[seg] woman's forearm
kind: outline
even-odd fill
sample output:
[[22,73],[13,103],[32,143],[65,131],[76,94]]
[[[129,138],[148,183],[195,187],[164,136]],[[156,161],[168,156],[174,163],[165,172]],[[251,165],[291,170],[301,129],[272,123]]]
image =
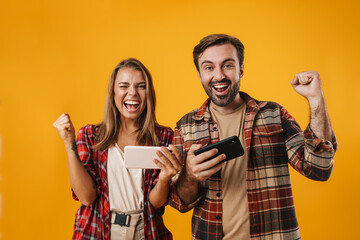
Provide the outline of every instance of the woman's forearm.
[[87,171],[78,157],[77,153],[76,148],[75,142],[71,144],[65,144],[65,148],[67,153],[68,158],[69,176],[71,187],[81,203],[85,205],[91,205],[95,201],[96,197],[96,190],[95,185],[93,180]]

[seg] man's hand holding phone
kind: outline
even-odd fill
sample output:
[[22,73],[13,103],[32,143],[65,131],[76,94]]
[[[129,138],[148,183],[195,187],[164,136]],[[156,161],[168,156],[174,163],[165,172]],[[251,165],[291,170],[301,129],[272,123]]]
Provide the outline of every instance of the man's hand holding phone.
[[200,149],[203,146],[200,144],[193,144],[190,148],[187,154],[185,166],[182,171],[180,175],[179,181],[177,183],[177,187],[178,193],[182,200],[185,204],[189,204],[193,202],[196,198],[198,194],[199,188],[199,182],[203,182],[218,171],[223,167],[225,163],[221,161],[226,159],[225,154],[221,154],[215,158],[214,156],[218,153],[218,149],[216,148],[204,152],[197,155],[195,155],[195,151]]
[[233,136],[215,143],[205,146],[200,149],[200,145],[192,145],[188,153],[187,164],[190,165],[188,170],[187,171],[192,178],[198,181],[203,181],[205,180],[222,168],[224,162],[238,157],[243,155],[244,151],[239,139],[237,136]]
[[189,149],[186,161],[185,168],[185,176],[189,181],[196,182],[200,182],[204,181],[221,169],[225,163],[218,164],[222,161],[226,159],[225,153],[213,158],[211,158],[218,153],[218,149],[215,148],[195,156],[195,151],[201,148],[201,144],[193,144]]

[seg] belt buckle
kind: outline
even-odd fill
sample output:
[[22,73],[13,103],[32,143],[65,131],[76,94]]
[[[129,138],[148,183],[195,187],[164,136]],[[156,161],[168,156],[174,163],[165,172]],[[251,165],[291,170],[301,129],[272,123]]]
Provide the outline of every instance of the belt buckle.
[[120,226],[124,226],[129,227],[130,225],[131,215],[122,214],[114,213],[116,214],[115,218],[115,222],[113,223],[120,225]]

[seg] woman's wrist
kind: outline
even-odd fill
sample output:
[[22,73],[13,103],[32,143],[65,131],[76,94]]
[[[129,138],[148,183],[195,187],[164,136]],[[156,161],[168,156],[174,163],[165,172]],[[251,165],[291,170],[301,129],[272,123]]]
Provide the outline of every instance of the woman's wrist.
[[64,141],[65,149],[68,150],[72,150],[74,145],[74,143],[76,147],[76,142],[74,141]]
[[168,180],[159,178],[158,184],[161,186],[169,186],[170,185],[172,181],[171,182],[171,178]]

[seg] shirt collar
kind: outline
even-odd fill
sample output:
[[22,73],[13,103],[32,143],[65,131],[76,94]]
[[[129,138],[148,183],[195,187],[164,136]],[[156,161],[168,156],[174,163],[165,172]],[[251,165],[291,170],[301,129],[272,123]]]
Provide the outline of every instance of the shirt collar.
[[[254,99],[246,93],[244,92],[239,92],[240,95],[243,100],[244,98],[244,100],[247,105],[247,111],[256,112],[262,107],[266,105],[267,102],[260,102]],[[197,114],[194,117],[195,120],[203,120],[207,122],[211,119],[211,115],[208,106],[210,103],[210,99],[208,98],[202,105],[198,110]]]

